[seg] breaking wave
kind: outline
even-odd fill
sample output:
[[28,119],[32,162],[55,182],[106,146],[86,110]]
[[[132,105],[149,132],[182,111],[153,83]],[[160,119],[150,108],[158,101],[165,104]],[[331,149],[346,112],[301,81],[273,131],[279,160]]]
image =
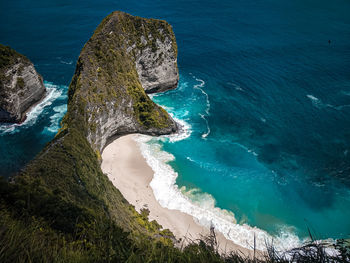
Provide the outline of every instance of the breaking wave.
[[62,104],[64,105],[57,106],[53,108],[53,111],[56,113],[51,116],[50,117],[50,121],[51,123],[49,127],[45,127],[44,132],[46,132],[57,133],[60,127],[60,122],[63,117],[67,111],[67,106],[66,104]]
[[46,93],[45,97],[41,102],[36,105],[27,113],[27,117],[25,121],[23,123],[19,124],[4,124],[0,125],[0,134],[9,133],[15,133],[19,131],[18,129],[21,128],[31,126],[35,124],[39,116],[43,113],[44,109],[51,105],[52,105],[52,103],[58,99],[65,99],[66,95],[64,94],[64,90],[59,86],[52,84],[54,83],[46,82],[45,80],[44,84],[46,88]]
[[[168,163],[176,158],[173,155],[163,150],[158,138],[154,138],[144,135],[139,135],[134,137],[140,149],[148,164],[154,170],[154,175],[150,185],[158,202],[165,208],[178,210],[192,216],[201,225],[207,227],[214,226],[216,230],[222,233],[226,238],[243,247],[250,249],[253,247],[254,237],[256,240],[256,248],[260,250],[265,250],[266,242],[274,242],[274,245],[280,250],[288,250],[301,244],[301,240],[294,234],[292,228],[282,227],[279,236],[273,237],[265,231],[256,227],[252,227],[246,224],[238,224],[233,213],[229,211],[216,206],[216,202],[213,196],[207,193],[203,193],[198,189],[186,189],[186,187],[179,188],[176,184],[177,173]],[[174,136],[180,138],[183,136],[179,134]]]
[[[200,224],[206,227],[214,226],[216,230],[222,233],[227,239],[231,240],[235,243],[249,249],[253,248],[254,238],[256,239],[256,249],[265,250],[266,242],[272,242],[274,239],[274,245],[280,250],[286,250],[297,246],[301,244],[301,240],[294,234],[294,229],[283,226],[279,227],[280,231],[278,236],[273,236],[261,229],[244,224],[238,224],[234,214],[230,211],[217,207],[214,197],[208,193],[204,193],[199,189],[188,189],[184,187],[179,188],[176,183],[178,175],[169,163],[176,159],[172,154],[163,150],[162,146],[164,142],[168,142],[175,143],[189,138],[192,133],[188,110],[181,108],[164,107],[180,125],[180,129],[178,133],[170,136],[161,136],[156,138],[144,135],[139,135],[134,137],[140,149],[148,164],[154,170],[154,175],[150,185],[158,202],[164,207],[171,209],[175,209],[190,215]],[[204,91],[205,82],[191,74],[192,77],[198,82],[193,87],[194,90],[198,90],[205,99],[205,110],[198,114],[205,122],[208,130],[200,136],[204,139],[210,134],[210,127],[208,121],[210,114],[210,103],[208,94]],[[256,157],[258,155],[251,149],[245,149]],[[192,162],[197,162],[188,156],[186,159]],[[184,89],[183,84],[179,84],[179,90]],[[156,98],[163,95],[153,95],[152,98]]]

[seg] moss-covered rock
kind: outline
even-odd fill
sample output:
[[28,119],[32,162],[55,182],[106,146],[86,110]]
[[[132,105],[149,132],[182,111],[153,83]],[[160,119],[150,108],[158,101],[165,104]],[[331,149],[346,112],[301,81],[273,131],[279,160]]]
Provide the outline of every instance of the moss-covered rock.
[[[136,68],[135,60],[128,50],[129,42],[134,40],[136,34],[143,34],[135,30],[132,35],[128,27],[134,27],[140,20],[157,28],[158,23],[168,25],[157,20],[135,19],[131,16],[121,12],[114,12],[102,21],[91,38],[85,45],[78,60],[75,73],[68,91],[68,110],[62,122],[62,127],[51,142],[50,141],[34,160],[30,162],[20,174],[14,178],[14,184],[19,193],[18,200],[19,209],[49,224],[54,231],[74,236],[78,228],[96,234],[100,230],[87,230],[91,225],[95,227],[100,224],[114,224],[129,232],[133,233],[132,239],[137,240],[145,236],[159,240],[164,244],[171,244],[173,236],[167,231],[161,230],[161,226],[155,222],[149,222],[146,216],[138,214],[113,185],[100,169],[101,153],[105,145],[114,138],[129,133],[141,133],[158,135],[175,132],[177,128],[176,124],[166,111],[150,100],[141,85]],[[114,29],[114,34],[109,33],[110,28]]]
[[[64,126],[77,127],[81,130],[95,150],[102,151],[106,144],[117,136],[132,133],[141,133],[155,135],[168,134],[176,131],[177,125],[165,111],[150,100],[142,86],[146,75],[151,74],[149,70],[137,70],[141,54],[148,54],[147,66],[164,67],[176,73],[174,79],[167,79],[162,77],[152,76],[163,90],[176,87],[178,78],[178,71],[176,63],[177,49],[174,34],[169,24],[164,21],[137,17],[121,12],[113,12],[102,21],[82,50],[77,63],[76,71],[69,89],[68,113],[64,120]],[[159,59],[158,45],[160,47],[163,59]],[[163,43],[167,43],[168,50],[164,50]],[[169,63],[173,63],[170,68]]]

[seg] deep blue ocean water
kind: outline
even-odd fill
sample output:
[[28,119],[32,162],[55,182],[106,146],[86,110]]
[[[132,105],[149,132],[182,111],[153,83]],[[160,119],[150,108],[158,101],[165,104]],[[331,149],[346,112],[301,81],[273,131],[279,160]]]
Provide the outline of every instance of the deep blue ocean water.
[[81,49],[101,20],[112,11],[121,10],[135,15],[164,19],[171,23],[177,38],[179,53],[178,62],[181,77],[178,89],[152,97],[155,101],[168,108],[174,115],[188,124],[192,136],[176,142],[162,141],[161,146],[163,150],[172,154],[176,158],[169,163],[178,174],[177,184],[185,194],[191,193],[190,189],[199,189],[189,197],[193,200],[208,192],[216,202],[217,207],[233,212],[238,223],[256,226],[277,236],[285,228],[301,237],[307,236],[309,227],[316,233],[318,238],[334,238],[349,237],[350,231],[350,21],[350,2],[346,0],[324,1],[317,0],[297,1],[260,0],[185,1],[21,1],[0,1],[0,43],[11,46],[31,59],[49,87],[53,89],[51,95],[42,111],[37,110],[38,116],[19,127],[2,127],[0,131],[0,175],[8,176],[17,171],[38,153],[43,146],[54,137],[65,111],[67,87],[74,72],[75,64]]

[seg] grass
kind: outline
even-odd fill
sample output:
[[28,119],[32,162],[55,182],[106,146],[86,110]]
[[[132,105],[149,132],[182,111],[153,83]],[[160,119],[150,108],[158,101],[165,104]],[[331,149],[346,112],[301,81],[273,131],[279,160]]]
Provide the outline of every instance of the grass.
[[29,63],[29,60],[23,55],[17,52],[13,49],[11,47],[0,44],[0,71],[6,70],[5,69],[9,66],[15,64],[18,59],[22,59],[21,60],[26,62]]
[[[108,115],[113,111],[117,113],[122,111],[136,123],[136,131],[143,132],[169,128],[173,123],[166,112],[150,100],[141,86],[135,66],[133,52],[128,51],[128,47],[141,45],[140,49],[148,47],[155,49],[155,39],[165,40],[165,38],[176,39],[169,24],[164,21],[130,16],[121,12],[113,12],[102,21],[91,38],[85,45],[78,60],[76,70],[69,89],[69,96],[68,113],[62,124],[72,127],[79,127],[84,135],[94,140],[94,136],[87,135],[101,132],[103,137],[104,131],[97,124],[96,119],[103,114]],[[105,146],[90,140],[93,149],[101,150]],[[147,44],[141,44],[142,35],[146,40]],[[173,53],[178,52],[175,41]]]
[[[10,81],[11,77],[10,77],[5,74],[8,68],[13,65],[20,61],[22,63],[21,64],[18,70],[19,72],[24,69],[23,68],[25,64],[26,65],[30,64],[29,60],[23,55],[17,52],[13,49],[7,46],[0,44],[0,104],[4,103],[4,99],[6,95],[5,93],[4,84]],[[17,81],[16,89],[22,89],[24,86],[24,82],[22,78],[18,78]]]
[[[62,127],[51,142],[15,177],[8,181],[0,178],[0,262],[169,262],[287,262],[288,258],[286,254],[279,255],[272,247],[264,260],[246,258],[236,252],[220,255],[216,246],[215,235],[192,241],[185,247],[177,244],[172,233],[168,230],[163,230],[157,222],[148,220],[148,210],[142,210],[140,214],[130,205],[102,172],[100,166],[100,147],[93,141],[88,141],[88,135],[102,130],[94,120],[103,115],[120,110],[132,117],[139,130],[143,132],[168,126],[171,122],[166,112],[151,101],[144,92],[139,81],[132,56],[126,52],[126,45],[139,44],[140,35],[146,35],[149,42],[148,33],[160,38],[164,37],[161,32],[174,36],[170,26],[162,20],[146,20],[121,13],[113,13],[104,20],[84,47],[77,63],[76,70],[68,91],[68,110],[62,122]],[[301,262],[313,262],[308,260],[329,260],[316,262],[331,262],[322,245],[314,242],[290,252]],[[332,262],[345,262],[349,260],[348,245],[345,241],[337,243],[339,254]],[[111,16],[119,16],[121,26],[117,27],[108,22]],[[1,47],[5,52],[13,52],[9,49]]]
[[[206,262],[247,263],[281,263],[292,262],[315,263],[333,262],[337,263],[350,262],[350,247],[348,241],[340,240],[332,248],[338,253],[334,255],[326,254],[327,245],[316,241],[311,241],[303,246],[281,254],[277,252],[272,246],[268,246],[268,252],[265,256],[258,258],[249,258],[238,252],[219,254],[215,235],[212,234],[201,239],[192,241],[186,246],[181,249],[175,247],[170,243],[166,243],[161,240],[150,239],[142,235],[135,239],[134,233],[126,232],[116,225],[114,221],[103,217],[98,217],[91,221],[78,220],[73,230],[62,232],[42,218],[29,213],[30,208],[10,201],[15,196],[18,203],[17,188],[2,179],[0,185],[1,196],[0,203],[0,262],[113,262],[195,262],[202,263]],[[147,210],[140,214],[147,219]]]

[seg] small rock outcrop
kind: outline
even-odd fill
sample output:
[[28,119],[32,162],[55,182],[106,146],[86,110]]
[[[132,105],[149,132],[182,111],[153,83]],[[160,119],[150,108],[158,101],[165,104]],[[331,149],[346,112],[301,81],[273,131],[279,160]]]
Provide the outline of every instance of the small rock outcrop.
[[36,71],[33,64],[24,56],[9,47],[0,44],[0,123],[18,123],[24,121],[26,117],[26,113],[32,106],[40,101],[44,97],[46,90],[44,86],[42,78]]
[[177,130],[177,124],[164,109],[155,104],[146,94],[176,88],[178,82],[177,49],[175,37],[171,27],[167,22],[161,20],[141,18],[117,11],[112,13],[103,20],[82,50],[77,63],[76,70],[69,88],[68,111],[64,119],[62,129],[76,127],[83,133],[95,151],[100,152],[110,141],[119,136],[132,133],[140,133],[154,135],[170,134]]

